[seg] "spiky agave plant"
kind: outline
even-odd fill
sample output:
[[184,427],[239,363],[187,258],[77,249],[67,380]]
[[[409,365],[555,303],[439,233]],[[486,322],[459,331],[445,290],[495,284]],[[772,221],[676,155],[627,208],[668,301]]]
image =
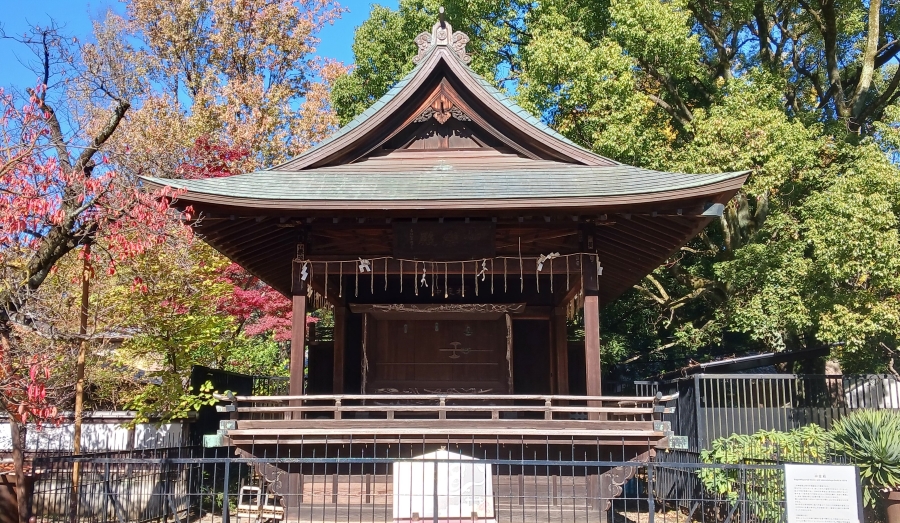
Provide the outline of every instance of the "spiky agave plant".
[[880,497],[879,493],[900,488],[900,412],[893,410],[859,410],[841,419],[830,432],[830,440],[835,451],[844,455],[859,468],[863,487],[865,504],[870,507],[874,507]]

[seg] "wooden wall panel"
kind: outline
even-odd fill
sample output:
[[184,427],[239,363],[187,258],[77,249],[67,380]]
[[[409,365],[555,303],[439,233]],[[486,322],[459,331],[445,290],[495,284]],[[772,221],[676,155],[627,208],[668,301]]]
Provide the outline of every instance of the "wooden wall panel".
[[370,385],[367,389],[371,392],[385,392],[389,389],[425,391],[429,390],[476,389],[499,393],[507,392],[506,376],[507,370],[505,358],[506,329],[503,320],[481,321],[385,320],[376,321],[377,335],[369,351]]

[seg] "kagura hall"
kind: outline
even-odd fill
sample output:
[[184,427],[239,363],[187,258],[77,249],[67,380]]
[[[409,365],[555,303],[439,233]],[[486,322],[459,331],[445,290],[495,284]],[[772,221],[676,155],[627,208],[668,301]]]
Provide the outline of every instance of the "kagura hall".
[[[652,459],[656,449],[671,447],[673,434],[658,420],[668,398],[602,396],[600,321],[601,308],[651,272],[717,217],[745,180],[747,173],[687,174],[651,171],[618,163],[580,147],[546,126],[468,68],[467,37],[442,20],[417,37],[416,67],[370,108],[315,147],[284,163],[262,171],[222,178],[197,180],[144,179],[149,188],[169,186],[182,192],[175,205],[197,210],[196,233],[214,248],[293,300],[293,319],[289,396],[231,396],[224,408],[233,418],[223,424],[223,441],[241,456],[419,456],[446,448],[470,457],[516,457],[528,453],[548,459]],[[287,520],[302,521],[316,464],[276,463],[259,470],[270,491],[281,496]],[[306,356],[306,314],[312,305],[333,308],[334,332],[330,352],[310,344]],[[629,472],[620,468],[584,477],[578,487],[600,500],[614,496]],[[569,350],[567,319],[584,310],[584,351]],[[399,515],[395,505],[392,520],[414,521],[431,514]],[[371,476],[349,465],[340,474]],[[493,520],[475,513],[458,521]],[[493,491],[516,487],[494,483]]]

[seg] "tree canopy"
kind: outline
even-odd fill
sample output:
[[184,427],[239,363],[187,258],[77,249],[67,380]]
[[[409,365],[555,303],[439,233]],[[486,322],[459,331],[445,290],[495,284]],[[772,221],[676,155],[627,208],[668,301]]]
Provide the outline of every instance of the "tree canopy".
[[[193,363],[230,365],[229,350],[244,351],[252,344],[266,349],[275,374],[284,363],[277,345],[291,319],[287,300],[215,254],[197,247],[180,220],[187,217],[167,208],[175,193],[146,193],[138,176],[187,177],[224,176],[280,161],[305,149],[334,127],[335,117],[328,104],[328,85],[344,66],[314,55],[317,31],[342,13],[336,3],[326,0],[182,1],[130,0],[123,16],[110,12],[94,23],[93,35],[68,35],[55,23],[33,27],[22,36],[0,35],[33,52],[32,68],[41,80],[35,86],[10,86],[0,92],[0,364],[0,406],[23,421],[30,415],[53,414],[48,405],[68,406],[67,375],[57,356],[89,337],[98,347],[105,338],[126,338],[122,354],[138,346],[150,356],[150,375],[141,384],[162,380],[163,394],[153,393],[139,401],[147,413],[166,411],[186,389],[185,374]],[[83,293],[89,294],[87,326],[78,326],[80,307],[58,307]],[[46,398],[45,368],[56,368],[55,399]],[[195,290],[194,302],[173,300],[173,285]],[[133,378],[135,368],[106,357],[106,364]],[[46,351],[46,345],[63,347],[61,351]],[[60,269],[71,278],[54,278]],[[105,395],[127,399],[129,394]]]
[[[896,261],[898,214],[897,169],[899,15],[891,4],[811,1],[769,2],[752,0],[732,2],[633,0],[545,0],[538,2],[443,2],[453,27],[470,35],[474,70],[514,96],[522,106],[577,143],[618,161],[650,168],[687,172],[752,170],[748,185],[727,207],[725,215],[622,298],[605,306],[601,325],[607,363],[623,363],[645,375],[713,355],[830,346],[848,371],[889,370],[896,345],[900,312]],[[368,20],[359,27],[354,38],[355,68],[334,82],[332,99],[341,122],[346,122],[378,98],[411,68],[415,35],[431,26],[441,2],[401,0],[397,11],[374,5]]]
[[[44,368],[65,366],[64,359],[41,359],[41,342],[71,347],[78,339],[71,296],[77,296],[84,246],[90,243],[92,335],[127,333],[123,354],[154,361],[151,372],[169,388],[155,396],[123,391],[121,397],[150,409],[184,406],[185,369],[194,363],[244,370],[283,369],[290,313],[289,301],[216,254],[195,244],[161,200],[140,193],[138,176],[198,178],[247,172],[294,156],[367,108],[413,67],[416,35],[432,26],[442,3],[453,26],[470,36],[471,67],[571,140],[618,161],[649,168],[688,172],[751,170],[750,180],[722,217],[620,299],[604,306],[602,328],[605,361],[640,377],[675,368],[692,359],[763,350],[791,351],[828,345],[847,371],[892,370],[900,325],[898,148],[900,144],[900,41],[896,8],[881,2],[756,1],[562,0],[401,0],[396,10],[375,5],[354,36],[352,68],[314,55],[318,30],[341,14],[342,8],[330,0],[127,0],[124,16],[111,13],[96,21],[92,38],[73,41],[54,26],[38,27],[17,41],[34,50],[41,84],[4,90],[0,123],[0,350],[0,388],[9,391],[8,410],[32,401],[35,414],[46,408]],[[196,289],[192,295],[173,301],[176,289]]]

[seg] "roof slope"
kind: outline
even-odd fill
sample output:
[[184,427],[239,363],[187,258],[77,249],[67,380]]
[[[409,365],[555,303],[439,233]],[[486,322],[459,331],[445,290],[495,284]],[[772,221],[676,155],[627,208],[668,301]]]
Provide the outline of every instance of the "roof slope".
[[400,164],[376,158],[364,162],[290,172],[269,170],[228,177],[194,180],[170,180],[147,178],[148,183],[155,186],[167,185],[188,191],[183,199],[193,202],[313,211],[331,208],[367,209],[373,204],[382,203],[397,208],[430,208],[435,203],[454,201],[458,207],[474,204],[484,207],[487,200],[496,200],[499,205],[514,205],[516,200],[527,200],[534,206],[551,208],[578,205],[640,204],[659,200],[663,192],[687,197],[739,188],[747,172],[694,175],[654,171],[619,164],[610,166],[586,166],[516,158],[498,162],[456,164],[452,159],[408,160]]
[[[459,40],[468,41],[467,37],[460,32],[453,33],[448,23],[442,30],[442,22],[437,22],[427,44],[420,42],[420,55],[416,57],[417,66],[370,107],[326,139],[300,155],[270,169],[277,171],[296,171],[355,161],[372,150],[366,148],[392,130],[410,123],[409,114],[418,114],[422,100],[434,86],[443,81],[450,81],[463,99],[455,103],[469,105],[468,116],[490,122],[495,128],[492,132],[522,146],[537,157],[582,165],[615,165],[617,162],[599,155],[574,143],[549,127],[497,89],[466,65],[469,58]],[[356,156],[350,152],[359,150]]]
[[[416,66],[377,102],[318,145],[285,163],[265,170],[224,178],[197,180],[144,179],[149,186],[167,186],[188,191],[180,198],[184,202],[306,211],[336,208],[361,208],[374,202],[384,202],[384,209],[400,209],[431,207],[427,202],[456,202],[457,208],[466,208],[468,202],[526,200],[547,208],[576,198],[579,205],[627,204],[704,193],[712,195],[739,188],[746,173],[726,173],[705,175],[659,172],[624,165],[580,147],[541,122],[468,67],[465,43],[469,39],[443,22],[436,23],[430,36],[425,32],[416,39],[420,49]],[[396,150],[384,157],[382,147],[402,130],[431,118],[436,98],[449,105],[445,118],[454,117],[507,145],[498,148],[459,150],[447,147],[418,154]]]
[[516,118],[521,120],[520,124],[530,126],[544,134],[548,137],[579,150],[588,156],[596,157],[600,163],[617,164],[614,160],[603,157],[573,142],[547,125],[528,111],[521,107],[511,98],[496,88],[487,80],[468,67],[458,54],[437,51],[437,46],[428,49],[419,62],[408,74],[401,79],[378,100],[368,108],[321,142],[291,159],[270,169],[287,171],[300,169],[306,166],[305,160],[314,155],[320,150],[338,141],[363,123],[373,118],[382,110],[387,116],[391,108],[385,109],[394,99],[401,96],[414,78],[421,75],[425,76],[443,60],[452,60],[472,79],[482,91],[484,96],[494,100],[505,108]]

